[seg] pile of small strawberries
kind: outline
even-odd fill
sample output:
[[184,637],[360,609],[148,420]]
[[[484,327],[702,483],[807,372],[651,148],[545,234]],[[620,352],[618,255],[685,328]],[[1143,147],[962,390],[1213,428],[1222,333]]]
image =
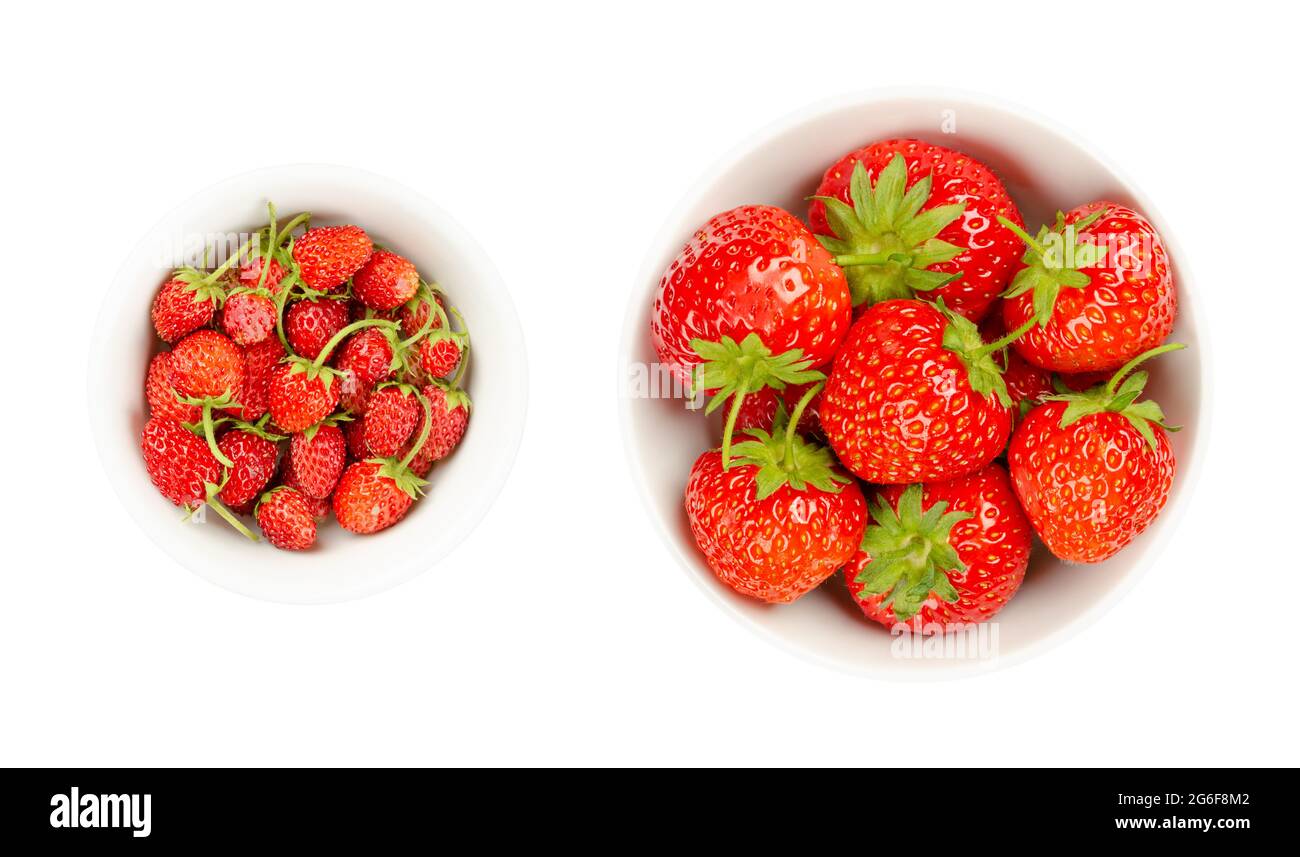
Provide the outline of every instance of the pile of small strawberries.
[[424,280],[411,260],[376,245],[357,225],[311,227],[307,212],[280,224],[273,205],[268,207],[270,221],[220,265],[212,268],[180,267],[163,283],[151,305],[157,336],[169,347],[152,356],[145,383],[150,416],[142,431],[141,450],[149,476],[162,495],[191,514],[206,505],[251,540],[258,538],[240,518],[251,515],[271,545],[288,550],[305,550],[315,545],[318,525],[332,511],[340,526],[356,534],[376,533],[400,521],[421,494],[432,466],[452,452],[466,431],[471,402],[462,386],[468,364],[469,337],[463,319],[437,287]]
[[1097,563],[1114,555],[1151,524],[1167,501],[1175,466],[1164,415],[1156,403],[1141,397],[1149,376],[1139,364],[1182,345],[1164,343],[1174,325],[1177,300],[1168,256],[1161,238],[1143,214],[1116,202],[1092,201],[1061,214],[1031,235],[1006,187],[988,166],[961,152],[913,139],[889,139],[857,149],[830,166],[810,202],[807,224],[781,208],[752,204],[720,213],[699,228],[662,277],[654,301],[651,327],[658,359],[692,390],[711,395],[706,412],[724,411],[720,448],[701,453],[689,474],[684,504],[695,542],[716,575],[739,593],[772,603],[793,602],[842,569],[849,591],[867,617],[892,628],[931,633],[987,620],[1009,602],[1025,578],[1034,537],[1068,563]]

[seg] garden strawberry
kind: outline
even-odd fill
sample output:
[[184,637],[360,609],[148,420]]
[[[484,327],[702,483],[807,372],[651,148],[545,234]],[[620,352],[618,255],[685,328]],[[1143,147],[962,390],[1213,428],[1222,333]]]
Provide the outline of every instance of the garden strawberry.
[[380,457],[394,456],[411,437],[420,421],[421,407],[413,387],[404,383],[380,386],[369,398],[366,412],[362,420],[363,430],[362,441],[371,454]]
[[994,354],[1008,344],[1013,335],[986,345],[972,322],[938,305],[915,300],[892,300],[870,306],[856,321],[844,343],[827,382],[820,409],[820,421],[828,441],[845,467],[864,480],[876,484],[934,481],[955,478],[983,468],[1004,449],[1010,432],[1010,398]]
[[152,304],[151,315],[156,332],[164,341],[171,343],[211,322],[215,309],[221,305],[225,295],[220,285],[207,274],[192,268],[185,268],[178,271],[161,287]]
[[1013,347],[1033,365],[1064,373],[1109,371],[1163,342],[1172,331],[1178,302],[1166,249],[1151,223],[1134,210],[1116,203],[1094,202],[1058,215],[1054,228],[1042,227],[1035,238],[1015,227],[1025,243],[1024,266],[1015,276],[1002,307],[1006,325],[1013,329],[1032,319],[1037,322]]
[[[471,405],[469,397],[464,391],[439,382],[434,382],[422,388],[421,393],[429,407],[430,422],[427,433],[423,431],[425,423],[421,416],[421,434],[425,439],[411,459],[410,468],[420,477],[426,476],[434,463],[448,456],[462,439],[467,427]],[[409,442],[402,449],[400,454],[407,455],[414,444]]]
[[166,499],[191,511],[206,503],[237,530],[250,539],[257,539],[217,498],[225,472],[214,454],[211,444],[174,421],[155,417],[146,422],[141,435],[141,450],[147,472],[153,484]]
[[361,330],[349,337],[342,345],[335,360],[335,365],[342,377],[341,400],[342,406],[356,416],[364,415],[369,394],[377,384],[390,378],[393,370],[394,350],[390,338],[392,334],[382,329],[372,327]]
[[332,493],[345,465],[347,452],[346,442],[342,429],[333,424],[325,424],[312,434],[306,432],[294,434],[291,441],[285,483],[290,484],[314,498],[327,498]]
[[226,408],[227,412],[244,421],[255,422],[267,413],[269,406],[270,384],[273,369],[287,355],[278,337],[271,336],[261,342],[243,348],[244,364],[244,379],[242,387],[236,395],[238,407]]
[[986,621],[1004,607],[1024,580],[1032,544],[1030,525],[1012,490],[1006,471],[996,463],[979,471],[950,481],[881,488],[872,507],[872,522],[864,533],[861,547],[844,570],[850,593],[868,617],[891,628],[905,626],[914,632],[933,632]]
[[333,495],[332,504],[335,516],[341,526],[354,533],[369,534],[388,528],[402,519],[414,501],[420,485],[425,484],[403,464],[390,459],[386,461],[367,460],[349,465],[341,477]]
[[289,306],[284,322],[285,334],[290,346],[295,353],[310,360],[314,360],[326,344],[341,330],[349,324],[348,308],[344,301],[325,298],[296,301]]
[[[695,369],[707,361],[697,351],[696,342],[721,343],[724,337],[743,343],[752,332],[771,355],[781,356],[795,350],[811,370],[830,362],[850,325],[851,305],[843,273],[806,227],[788,212],[769,206],[743,206],[718,215],[699,228],[661,278],[654,300],[650,327],[659,361],[687,385],[693,382]],[[748,353],[745,360],[752,363],[756,355]]]
[[1174,343],[1143,353],[1120,369],[1107,383],[1083,392],[1058,393],[1030,412],[1013,436],[1008,451],[1008,463],[1015,490],[1035,531],[1053,554],[1067,561],[1089,563],[1108,559],[1131,541],[1154,520],[1167,501],[1176,465],[1161,408],[1151,400],[1138,400],[1148,380],[1146,371],[1131,372],[1141,360],[1184,347]]
[[276,365],[272,372],[269,385],[269,410],[271,419],[276,426],[288,433],[301,432],[320,422],[330,415],[338,404],[341,385],[331,368],[312,364],[297,358]]
[[283,550],[307,550],[314,545],[318,533],[311,503],[293,488],[280,486],[264,494],[258,502],[255,513],[258,524],[271,544]]
[[148,368],[146,380],[146,394],[151,416],[186,423],[197,423],[201,418],[201,407],[181,402],[177,397],[177,392],[170,382],[171,352],[162,352],[155,355],[151,360]]
[[173,349],[169,372],[169,383],[184,396],[213,399],[232,397],[241,389],[244,377],[244,355],[237,345],[221,333],[211,330],[199,330],[182,339]]
[[414,264],[398,254],[385,250],[377,250],[353,276],[353,295],[368,308],[379,311],[393,310],[409,301],[415,296],[420,284],[420,277]]
[[248,290],[238,289],[231,292],[222,308],[221,317],[221,327],[233,341],[242,346],[257,344],[272,335],[276,325],[278,310],[275,302],[267,290]]
[[852,151],[828,169],[809,208],[811,228],[844,268],[855,306],[915,296],[931,300],[943,299],[950,309],[975,321],[982,319],[1003,289],[1021,252],[1016,234],[999,221],[1000,216],[1021,224],[1020,214],[1003,185],[988,167],[963,153],[914,139],[890,139]]
[[299,492],[310,508],[313,518],[318,522],[324,520],[330,514],[332,501],[329,496],[322,498],[315,498],[303,491],[290,474],[282,480],[285,487],[293,488]]
[[[737,444],[729,467],[720,450],[706,451],[694,462],[685,493],[685,510],[694,539],[714,573],[738,593],[773,603],[789,603],[814,588],[848,561],[858,546],[869,514],[859,486],[837,467],[827,449],[805,441],[788,428],[783,408],[772,433],[753,428],[750,439]],[[798,410],[791,418],[797,423],[802,414]]]
[[253,503],[275,475],[278,453],[278,448],[275,441],[283,438],[266,432],[262,426],[244,424],[223,434],[218,443],[219,449],[234,463],[218,496],[222,501],[237,512],[246,513],[251,510]]
[[371,256],[374,247],[371,240],[361,227],[349,225],[345,226],[318,227],[310,229],[293,243],[291,254],[302,282],[313,290],[327,292],[335,290],[357,272]]

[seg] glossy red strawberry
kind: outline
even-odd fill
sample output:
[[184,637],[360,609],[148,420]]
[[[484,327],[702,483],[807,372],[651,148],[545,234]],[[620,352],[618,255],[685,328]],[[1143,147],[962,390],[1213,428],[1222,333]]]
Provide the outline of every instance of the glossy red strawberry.
[[284,323],[286,338],[295,353],[308,359],[314,360],[327,343],[341,330],[349,324],[349,313],[345,301],[322,298],[297,301],[290,305],[286,313]]
[[206,501],[209,494],[208,486],[217,486],[222,480],[223,470],[205,440],[172,420],[155,417],[146,422],[141,437],[141,449],[147,471],[154,486],[173,504],[192,508]]
[[354,533],[369,534],[388,528],[402,519],[414,501],[421,480],[398,462],[390,460],[384,462],[366,461],[350,464],[340,479],[333,496],[332,503],[335,516],[341,526]]
[[265,494],[259,499],[254,516],[267,539],[275,547],[285,550],[307,550],[314,545],[317,533],[316,519],[310,501],[293,488],[280,486]]
[[186,423],[197,423],[201,417],[201,410],[199,406],[183,403],[177,397],[177,392],[170,382],[171,352],[160,352],[152,358],[147,371],[146,384],[146,394],[151,416]]
[[323,520],[331,513],[331,497],[317,498],[313,497],[302,490],[301,486],[297,485],[290,474],[283,479],[283,485],[298,491],[309,506],[313,517],[318,522]]
[[361,330],[349,337],[340,348],[334,364],[341,376],[341,405],[355,416],[363,416],[371,392],[376,385],[392,376],[394,352],[389,333],[379,328],[370,327]]
[[695,349],[695,341],[718,343],[725,337],[742,343],[752,332],[774,356],[795,350],[812,370],[830,361],[850,324],[851,305],[844,275],[808,229],[790,213],[771,206],[743,206],[718,215],[699,228],[662,277],[654,299],[651,328],[658,359],[684,383],[691,383],[694,370],[706,361]]
[[860,488],[835,465],[828,450],[791,435],[788,441],[782,436],[784,427],[779,421],[776,436],[760,430],[751,430],[751,439],[736,445],[730,466],[725,466],[721,450],[706,451],[694,463],[685,492],[685,507],[692,534],[711,569],[723,582],[741,594],[772,603],[788,603],[810,591],[847,562],[857,548],[869,515]]
[[333,370],[324,366],[316,366],[296,359],[276,365],[272,372],[269,393],[269,411],[272,422],[287,433],[301,432],[320,422],[330,415],[338,404],[341,386]]
[[346,441],[342,430],[337,425],[325,424],[309,436],[306,432],[294,434],[291,441],[285,482],[294,486],[313,498],[327,498],[332,493],[345,465],[347,452]]
[[278,447],[270,435],[253,426],[227,431],[218,442],[219,449],[234,463],[219,495],[220,499],[236,512],[245,513],[251,511],[253,503],[275,475],[278,453]]
[[1021,215],[1000,181],[988,167],[964,153],[914,139],[893,139],[874,143],[846,155],[828,169],[809,208],[811,228],[844,266],[855,305],[916,296],[931,300],[942,298],[950,309],[975,321],[982,319],[1006,285],[1022,251],[1018,237],[998,220],[1000,216],[1020,225]]
[[1143,216],[1128,207],[1109,202],[1094,202],[1059,215],[1054,228],[1043,227],[1035,238],[1022,233],[1026,246],[1022,267],[1015,276],[1003,305],[1004,323],[1013,329],[1032,319],[1038,322],[1013,346],[1020,355],[1035,365],[1064,374],[1113,370],[1138,355],[1159,345],[1172,333],[1177,307],[1177,298],[1167,251],[1153,226]]
[[270,386],[272,373],[277,364],[287,355],[278,337],[272,336],[261,342],[244,348],[244,383],[236,397],[239,407],[227,408],[228,412],[244,421],[255,422],[267,413],[269,408]]
[[439,383],[425,385],[420,391],[428,405],[431,419],[428,431],[424,432],[424,419],[421,415],[420,430],[412,441],[403,446],[400,454],[406,456],[415,442],[423,434],[425,439],[409,463],[410,468],[420,477],[426,476],[433,464],[449,455],[462,439],[467,427],[471,405],[468,395],[462,390]]
[[214,280],[210,281],[209,275],[191,268],[178,270],[159,290],[152,304],[151,315],[156,332],[164,341],[171,343],[211,322],[214,312],[224,300],[224,292]]
[[356,225],[311,228],[295,241],[292,248],[292,259],[304,284],[314,290],[327,292],[335,290],[351,277],[366,263],[373,251],[372,241],[362,228]]
[[205,329],[194,332],[182,339],[173,349],[169,372],[169,383],[185,396],[215,400],[233,396],[240,391],[244,377],[244,354],[236,344],[219,332]]
[[1183,346],[1167,345],[1140,356],[1119,370],[1108,383],[1080,393],[1059,394],[1030,412],[1013,436],[1008,451],[1008,463],[1015,490],[1037,534],[1052,553],[1069,562],[1096,563],[1111,557],[1150,525],[1168,500],[1176,464],[1167,435],[1163,412],[1155,401],[1138,400],[1149,378],[1144,370],[1127,374],[1139,361]]
[[353,276],[353,295],[370,309],[381,311],[393,310],[409,301],[415,296],[420,284],[420,279],[416,266],[404,257],[386,250],[380,250],[375,252]]
[[845,467],[866,481],[879,484],[937,481],[955,478],[981,469],[1003,451],[1010,433],[1010,400],[995,355],[1007,340],[985,344],[974,324],[933,304],[915,300],[895,300],[873,305],[858,318],[841,349],[826,385],[820,409],[820,421],[828,441]]
[[380,387],[370,396],[365,415],[362,419],[363,443],[373,456],[386,457],[395,455],[410,439],[420,422],[421,406],[413,387],[404,383]]
[[231,292],[222,309],[221,316],[221,327],[233,341],[242,346],[257,344],[274,335],[277,318],[277,307],[269,292],[261,290],[239,290]]
[[934,632],[986,621],[1006,605],[1024,579],[1032,544],[1030,525],[1015,496],[1005,469],[993,463],[978,472],[952,480],[907,486],[889,485],[880,490],[872,508],[872,524],[866,529],[861,548],[845,568],[846,581],[855,600],[868,617],[891,628],[904,624],[914,632]]

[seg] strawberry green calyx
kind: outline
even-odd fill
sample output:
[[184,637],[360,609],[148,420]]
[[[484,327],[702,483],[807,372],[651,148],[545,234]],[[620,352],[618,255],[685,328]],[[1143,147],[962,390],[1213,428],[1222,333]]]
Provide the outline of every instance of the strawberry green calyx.
[[763,500],[784,485],[788,485],[796,491],[805,491],[810,486],[829,493],[839,493],[842,484],[849,484],[852,480],[834,470],[831,452],[823,446],[804,440],[793,430],[804,407],[816,392],[814,387],[803,399],[793,415],[787,418],[783,405],[778,406],[771,433],[754,427],[746,432],[752,439],[735,444],[733,464],[756,466],[755,482],[757,490],[756,499]]
[[1090,278],[1079,269],[1095,266],[1102,250],[1093,242],[1077,243],[1076,236],[1105,216],[1107,209],[1102,208],[1068,226],[1063,213],[1058,211],[1054,227],[1042,226],[1036,237],[1031,237],[1025,230],[1002,215],[998,217],[1000,223],[1015,233],[1027,245],[1022,261],[1026,266],[1015,275],[1010,286],[1001,296],[1010,299],[1031,292],[1035,321],[1045,327],[1051,319],[1056,300],[1062,288],[1081,288],[1090,284]]
[[970,386],[975,392],[985,396],[996,396],[1003,406],[1009,408],[1012,403],[1003,375],[1005,364],[998,361],[997,355],[1034,325],[1032,320],[1003,337],[991,343],[984,342],[975,324],[964,317],[949,310],[940,299],[935,305],[948,321],[943,334],[943,347],[957,354],[966,368]]
[[[302,433],[307,441],[311,441],[323,426],[336,426],[341,423],[353,421],[354,417],[351,413],[344,411],[345,412],[334,413],[330,415],[318,422],[304,429]],[[270,439],[285,439],[281,437],[270,436]],[[268,419],[269,415],[262,418],[263,420]]]
[[973,516],[966,512],[948,512],[948,502],[936,502],[922,513],[922,485],[914,484],[905,489],[899,499],[897,513],[882,497],[877,496],[873,505],[870,524],[864,532],[861,548],[872,558],[854,580],[863,586],[866,593],[883,596],[881,607],[891,606],[899,622],[907,622],[919,611],[932,592],[947,603],[954,603],[960,599],[947,574],[967,568],[949,541],[953,526]]
[[186,291],[190,292],[195,303],[211,303],[215,308],[223,305],[227,297],[225,290],[213,277],[206,273],[192,267],[187,266],[175,270],[171,276],[175,280],[184,284]]
[[174,393],[179,402],[201,408],[201,420],[195,424],[186,424],[186,428],[197,434],[201,434],[205,439],[213,456],[222,464],[229,468],[234,466],[232,461],[222,452],[217,444],[215,433],[215,427],[226,420],[223,419],[214,420],[213,411],[236,407],[240,404],[234,400],[232,392],[227,389],[224,394],[218,397],[189,397]]
[[936,237],[965,211],[965,203],[948,204],[921,211],[931,194],[932,178],[929,174],[907,189],[907,164],[901,154],[895,154],[873,185],[862,162],[856,162],[850,181],[851,207],[835,197],[813,196],[823,204],[834,236],[816,236],[821,244],[836,257],[835,262],[844,268],[854,305],[870,305],[889,299],[914,297],[915,293],[934,290],[961,276],[928,270],[930,266],[951,260],[966,250]]
[[691,343],[692,348],[704,362],[694,372],[693,391],[717,390],[704,410],[710,415],[729,399],[732,403],[724,427],[722,450],[723,470],[729,468],[732,436],[744,397],[768,386],[780,391],[788,384],[800,384],[826,380],[824,373],[808,369],[812,361],[803,359],[802,349],[792,349],[774,357],[757,333],[751,332],[738,344],[730,336],[724,336],[717,343],[695,338]]
[[1067,404],[1059,425],[1062,429],[1089,415],[1107,412],[1119,413],[1139,432],[1154,451],[1157,447],[1153,424],[1167,431],[1177,431],[1179,427],[1168,425],[1159,404],[1151,400],[1137,401],[1149,379],[1147,371],[1132,371],[1141,363],[1156,356],[1185,348],[1185,344],[1171,343],[1150,350],[1139,355],[1119,369],[1106,384],[1080,392],[1058,390],[1057,394],[1045,397],[1044,401],[1059,401]]

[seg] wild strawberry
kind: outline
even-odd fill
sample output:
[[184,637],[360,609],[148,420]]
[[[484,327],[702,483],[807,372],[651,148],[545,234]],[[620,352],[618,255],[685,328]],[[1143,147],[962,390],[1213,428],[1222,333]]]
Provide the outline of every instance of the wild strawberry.
[[244,362],[244,383],[235,397],[239,407],[227,408],[227,412],[244,421],[255,422],[268,412],[269,405],[270,383],[273,369],[287,355],[278,337],[271,336],[261,342],[243,348]]
[[341,384],[337,382],[336,373],[329,367],[315,365],[300,359],[292,359],[276,366],[272,371],[269,387],[269,406],[270,418],[276,426],[288,433],[301,432],[318,423],[330,415],[338,404]]
[[250,261],[240,266],[237,276],[237,281],[240,286],[249,290],[264,289],[273,295],[278,293],[280,285],[287,273],[284,267],[274,258],[270,258],[265,280],[262,277],[263,256],[254,256]]
[[370,395],[365,415],[362,419],[363,431],[362,441],[371,454],[380,457],[394,456],[411,437],[420,421],[421,406],[412,386],[403,384],[379,387]]
[[402,448],[401,455],[408,455],[412,446],[423,435],[423,441],[409,463],[410,468],[420,477],[426,476],[434,463],[448,456],[460,442],[466,430],[471,405],[468,395],[462,390],[439,383],[433,383],[422,388],[421,394],[428,406],[431,419],[428,430],[424,432],[425,422],[421,415],[420,431],[413,440]]
[[410,508],[423,481],[402,464],[391,459],[386,461],[363,461],[349,465],[340,479],[332,498],[332,505],[335,516],[341,526],[354,533],[369,534],[385,529],[400,521]]
[[174,504],[192,510],[205,503],[249,539],[257,539],[217,498],[224,472],[213,451],[213,445],[187,430],[180,423],[155,417],[146,423],[141,436],[141,449],[147,472],[152,482],[162,495]]
[[355,420],[344,424],[343,430],[347,444],[347,451],[350,459],[356,461],[368,459],[374,456],[365,445],[362,420]]
[[696,342],[721,343],[724,336],[743,343],[754,332],[760,344],[777,356],[797,349],[810,370],[830,362],[850,325],[851,305],[843,271],[833,263],[830,255],[791,213],[769,206],[744,206],[717,215],[700,228],[662,276],[653,304],[651,328],[658,359],[684,383],[692,383],[695,369],[707,360],[698,353]]
[[285,334],[290,346],[295,353],[310,360],[314,360],[327,343],[350,322],[346,302],[325,298],[296,301],[289,307],[284,320]]
[[224,292],[218,284],[206,274],[191,268],[185,268],[176,272],[159,290],[152,305],[151,314],[156,332],[164,341],[171,343],[211,322],[215,310],[224,301]]
[[346,462],[347,449],[343,431],[337,425],[324,424],[313,434],[306,432],[294,434],[291,440],[285,483],[290,484],[314,498],[327,498],[332,493]]
[[219,495],[220,499],[236,511],[246,512],[275,475],[278,453],[278,448],[275,442],[280,437],[265,432],[261,427],[245,424],[241,427],[227,432],[218,441],[219,449],[234,463]]
[[324,498],[315,498],[303,491],[301,487],[289,475],[283,479],[283,486],[298,490],[310,508],[314,519],[318,522],[324,520],[329,514],[331,510],[331,498],[328,496]]
[[394,310],[414,297],[420,285],[420,277],[414,264],[398,254],[385,250],[375,252],[353,276],[353,294],[368,308],[380,311]]
[[342,345],[335,360],[335,365],[342,377],[341,404],[356,417],[365,414],[367,400],[374,386],[392,376],[394,352],[390,339],[391,333],[378,328],[370,327],[359,331],[348,338]]
[[845,270],[855,306],[914,296],[929,300],[943,299],[954,312],[976,321],[982,319],[1004,288],[1020,253],[1017,235],[999,221],[1000,216],[1021,224],[1020,214],[1003,185],[989,168],[964,153],[912,139],[894,139],[875,143],[850,153],[828,169],[810,207],[810,225]]
[[1172,331],[1178,303],[1168,257],[1157,230],[1143,216],[1128,207],[1108,202],[1094,202],[1058,215],[1054,228],[1042,227],[1035,239],[1018,229],[1026,245],[1023,268],[1016,274],[1002,307],[1006,326],[1014,329],[1030,319],[1038,322],[1013,346],[1029,363],[1058,372],[1074,373],[1112,370],[1164,341]]
[[1060,393],[1030,412],[1013,436],[1008,451],[1008,463],[1015,490],[1035,531],[1053,554],[1066,561],[1088,563],[1104,561],[1128,544],[1156,518],[1167,501],[1176,467],[1162,410],[1154,401],[1138,399],[1148,380],[1146,371],[1129,372],[1144,359],[1184,347],[1173,343],[1140,355],[1120,369],[1108,383],[1080,393]]
[[843,465],[865,481],[878,484],[936,481],[954,478],[982,469],[1004,449],[1010,432],[1010,397],[994,356],[1012,337],[986,344],[973,323],[937,305],[914,300],[894,300],[872,305],[854,324],[835,362],[820,405],[820,422],[828,440]]
[[177,392],[170,382],[171,352],[160,352],[152,358],[148,368],[146,380],[146,394],[151,416],[186,423],[197,423],[201,417],[201,407],[181,402],[177,397]]
[[280,486],[262,495],[256,507],[255,517],[267,540],[276,547],[285,550],[307,550],[314,545],[316,538],[316,522],[310,502],[293,488]]
[[995,463],[977,472],[953,480],[905,486],[891,485],[881,489],[872,508],[872,522],[863,535],[861,548],[844,570],[851,594],[868,617],[891,628],[903,625],[915,632],[933,631],[986,621],[1007,604],[1024,579],[1032,543],[1030,526],[1012,490],[1006,471]]
[[208,399],[232,397],[241,389],[244,376],[244,355],[237,345],[221,333],[211,330],[199,330],[182,339],[173,349],[169,372],[169,383],[184,396]]
[[304,284],[314,290],[326,292],[336,289],[356,273],[366,262],[372,254],[373,246],[371,239],[360,226],[342,226],[320,227],[310,229],[294,242],[292,249],[292,258],[298,269],[298,273]]
[[399,307],[398,314],[403,336],[413,338],[417,333],[443,328],[446,315],[444,297],[434,292],[431,301],[427,292]]
[[221,326],[228,336],[238,344],[242,346],[257,344],[273,335],[277,319],[277,305],[268,292],[260,290],[250,291],[237,290],[231,293],[224,304],[221,314]]
[[773,434],[758,429],[750,430],[751,439],[737,444],[729,468],[720,450],[707,451],[694,462],[685,493],[685,508],[693,536],[710,567],[723,582],[742,594],[772,603],[789,603],[814,588],[846,562],[858,547],[869,514],[859,486],[836,466],[828,450],[806,442],[793,433],[784,436],[784,420],[779,420]]
[[416,344],[418,359],[420,367],[429,379],[442,378],[452,373],[457,367],[461,358],[462,350],[459,334],[443,329],[434,331]]

